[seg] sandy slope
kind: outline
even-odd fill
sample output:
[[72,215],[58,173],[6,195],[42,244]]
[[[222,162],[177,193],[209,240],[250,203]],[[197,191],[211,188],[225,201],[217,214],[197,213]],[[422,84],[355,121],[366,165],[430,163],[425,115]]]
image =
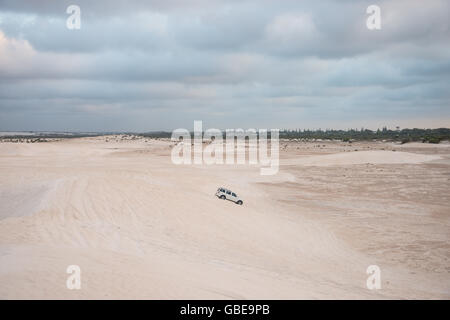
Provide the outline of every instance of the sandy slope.
[[[170,162],[170,142],[141,140],[129,141],[103,137],[34,144],[0,143],[0,298],[253,298],[374,298],[450,298],[449,242],[450,231],[448,187],[450,170],[447,151],[421,153],[406,149],[401,152],[386,150],[342,152],[346,146],[332,145],[312,151],[311,145],[289,144],[283,148],[281,173],[272,177],[260,177],[258,167],[242,166],[175,166]],[[382,271],[382,290],[371,291],[366,288],[366,267],[372,264],[378,264]],[[66,267],[72,264],[80,265],[82,272],[82,290],[66,289]],[[212,196],[219,185],[236,191],[245,201],[244,207]],[[422,189],[434,195],[415,196]]]

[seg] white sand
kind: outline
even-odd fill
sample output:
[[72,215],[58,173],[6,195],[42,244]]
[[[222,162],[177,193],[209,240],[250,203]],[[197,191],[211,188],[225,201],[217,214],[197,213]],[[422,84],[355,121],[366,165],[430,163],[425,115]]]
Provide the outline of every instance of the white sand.
[[341,165],[372,164],[417,164],[428,161],[437,160],[441,158],[439,155],[428,155],[405,152],[378,150],[371,151],[362,151],[346,152],[334,154],[313,156],[309,156],[297,159],[290,159],[280,162],[285,165],[323,166],[337,166]]
[[[158,141],[105,142],[105,138],[90,138],[47,143],[25,144],[0,143],[0,298],[104,298],[195,299],[202,298],[235,299],[370,298],[449,298],[449,221],[440,208],[448,208],[449,200],[441,197],[442,203],[429,204],[392,200],[379,203],[363,193],[349,193],[353,200],[344,197],[337,189],[349,180],[338,179],[333,190],[323,191],[335,177],[337,171],[297,172],[283,166],[279,175],[261,181],[258,168],[225,166],[174,166],[170,160],[170,143]],[[287,150],[283,156],[293,167],[365,164],[417,164],[434,159],[438,156],[386,151],[372,151],[303,157]],[[382,290],[371,291],[366,288],[366,267],[377,263],[382,269]],[[82,290],[67,290],[65,269],[71,264],[80,265],[82,272]],[[218,186],[227,187],[237,192],[244,200],[243,207],[215,198],[214,193]],[[413,247],[422,246],[429,253],[423,266],[413,264],[423,255]],[[409,251],[399,251],[399,244],[413,245]],[[405,227],[398,232],[388,228],[396,223]],[[402,210],[408,203],[410,215],[404,215]],[[422,220],[428,226],[425,230],[419,226]],[[322,183],[322,177],[330,177],[326,184]],[[428,243],[418,236],[430,237]],[[443,191],[436,189],[437,195],[444,195]],[[369,240],[373,248],[364,244]],[[390,214],[396,220],[388,221]]]

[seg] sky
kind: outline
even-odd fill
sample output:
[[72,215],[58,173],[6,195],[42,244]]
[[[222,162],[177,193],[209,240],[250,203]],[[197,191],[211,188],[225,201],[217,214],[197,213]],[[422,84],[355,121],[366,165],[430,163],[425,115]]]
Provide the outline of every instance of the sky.
[[[181,128],[192,129],[194,120],[203,120],[203,128],[333,129],[394,127],[423,128],[450,127],[450,31],[449,26],[450,0],[324,0],[320,1],[298,0],[166,0],[162,1],[115,0],[0,0],[0,131],[129,131],[140,132]],[[370,30],[365,23],[372,14],[365,12],[370,4],[380,7],[380,29]],[[80,6],[80,29],[69,29],[66,22],[72,14],[65,12],[70,5]]]

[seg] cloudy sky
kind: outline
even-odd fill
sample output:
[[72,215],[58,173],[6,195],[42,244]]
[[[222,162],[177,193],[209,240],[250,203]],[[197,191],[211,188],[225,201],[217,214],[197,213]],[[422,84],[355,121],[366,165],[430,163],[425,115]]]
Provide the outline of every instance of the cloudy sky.
[[[376,128],[384,126],[419,127],[450,127],[450,40],[449,19],[450,5],[448,0],[326,0],[322,1],[256,0],[162,0],[158,1],[114,0],[0,0],[0,131],[32,130],[77,131],[145,131],[184,128],[192,129],[194,120],[203,120],[205,128]],[[72,31],[66,27],[67,7],[73,3],[81,8],[81,29]],[[369,30],[366,26],[367,6],[377,4],[381,10],[381,30]]]

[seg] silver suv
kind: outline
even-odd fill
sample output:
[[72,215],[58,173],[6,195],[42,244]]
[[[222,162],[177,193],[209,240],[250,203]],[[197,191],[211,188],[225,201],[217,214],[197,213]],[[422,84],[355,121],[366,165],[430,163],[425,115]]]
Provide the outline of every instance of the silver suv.
[[217,191],[215,195],[219,198],[225,200],[229,200],[234,202],[237,204],[242,205],[243,203],[243,202],[235,193],[230,190],[221,187],[217,189]]

